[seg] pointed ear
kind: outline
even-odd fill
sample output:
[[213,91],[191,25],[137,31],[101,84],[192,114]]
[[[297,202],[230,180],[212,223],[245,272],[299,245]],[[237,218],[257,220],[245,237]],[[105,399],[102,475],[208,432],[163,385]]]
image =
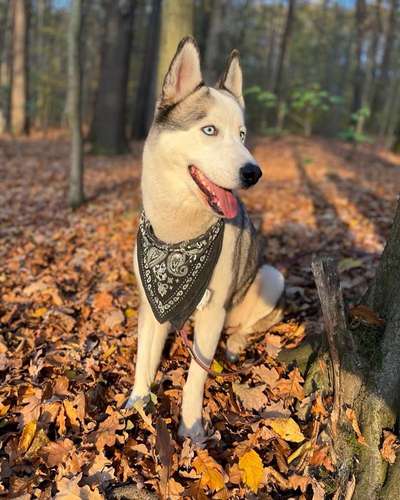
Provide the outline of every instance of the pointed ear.
[[228,58],[224,74],[222,76],[218,82],[217,87],[229,91],[238,100],[240,105],[244,108],[244,101],[242,93],[243,79],[242,70],[240,65],[239,54],[238,50],[233,50]]
[[160,103],[162,106],[175,104],[185,98],[203,83],[200,66],[200,59],[198,46],[194,38],[187,36],[179,44],[175,55],[171,63],[168,71],[164,79],[161,94]]

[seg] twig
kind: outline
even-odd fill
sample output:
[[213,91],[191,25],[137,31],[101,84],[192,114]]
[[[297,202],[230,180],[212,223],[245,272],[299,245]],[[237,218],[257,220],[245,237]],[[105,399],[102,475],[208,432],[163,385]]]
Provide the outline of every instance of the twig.
[[342,294],[336,265],[332,258],[320,258],[312,262],[312,269],[320,300],[326,333],[333,370],[334,400],[331,415],[332,434],[335,436],[337,431],[337,425],[340,417],[341,401],[340,359],[338,344],[341,344],[340,333],[346,331],[346,317]]

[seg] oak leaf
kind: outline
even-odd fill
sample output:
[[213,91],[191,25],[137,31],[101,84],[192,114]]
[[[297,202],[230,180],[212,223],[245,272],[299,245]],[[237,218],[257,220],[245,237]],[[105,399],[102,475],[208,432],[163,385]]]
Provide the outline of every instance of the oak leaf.
[[242,403],[245,408],[251,410],[260,410],[268,404],[268,400],[263,391],[266,389],[266,384],[254,387],[250,387],[247,383],[242,384],[234,383],[232,385],[233,392],[238,396]]
[[42,454],[45,461],[49,467],[54,467],[59,465],[65,462],[67,457],[74,447],[73,442],[67,438],[59,441],[53,442],[48,443],[42,450]]
[[197,455],[192,464],[198,474],[201,475],[200,483],[202,487],[207,487],[211,490],[216,491],[221,490],[224,486],[225,483],[224,478],[224,472],[221,466],[208,454],[207,450],[197,449]]

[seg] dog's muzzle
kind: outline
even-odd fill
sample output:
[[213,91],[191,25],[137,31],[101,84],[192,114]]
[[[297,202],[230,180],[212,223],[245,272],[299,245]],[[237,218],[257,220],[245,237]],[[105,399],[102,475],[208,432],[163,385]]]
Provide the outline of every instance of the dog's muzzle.
[[247,163],[242,167],[240,168],[239,172],[240,176],[240,180],[243,188],[248,188],[256,184],[262,175],[262,172],[259,166],[253,163]]

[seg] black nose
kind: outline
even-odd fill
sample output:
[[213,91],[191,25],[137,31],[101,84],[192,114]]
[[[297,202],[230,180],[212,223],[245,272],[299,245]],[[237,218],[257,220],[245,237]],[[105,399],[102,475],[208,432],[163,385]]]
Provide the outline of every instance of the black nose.
[[247,188],[257,183],[261,176],[262,176],[262,172],[258,165],[251,163],[247,163],[242,167],[240,169],[240,178],[243,188]]

